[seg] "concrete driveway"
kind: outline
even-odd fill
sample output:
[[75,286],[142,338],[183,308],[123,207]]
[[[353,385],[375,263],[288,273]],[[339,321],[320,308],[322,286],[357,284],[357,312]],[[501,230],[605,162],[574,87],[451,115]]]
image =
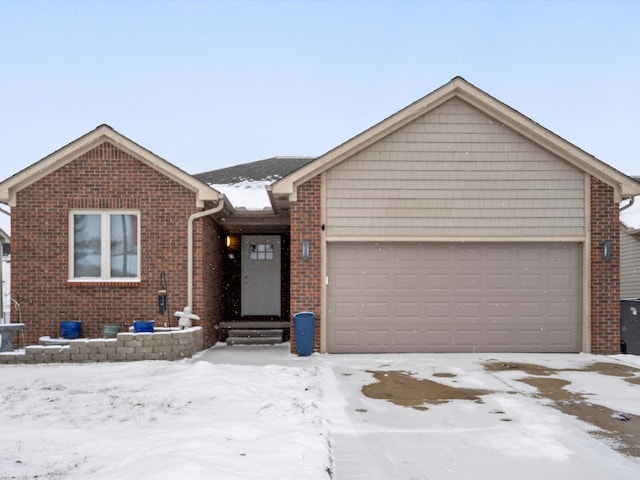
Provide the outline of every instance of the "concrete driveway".
[[265,364],[272,363],[315,369],[322,392],[322,407],[329,434],[331,457],[331,478],[339,480],[376,479],[551,479],[638,479],[640,474],[640,358],[633,356],[604,357],[588,355],[452,354],[314,355],[310,357],[290,356],[285,346],[254,349],[232,348],[217,352],[217,359],[234,363]]
[[[637,479],[640,474],[640,385],[628,380],[638,380],[638,370],[614,360],[584,355],[367,355],[363,356],[327,356],[326,363],[331,366],[335,380],[334,393],[343,397],[343,410],[333,414],[331,429],[334,479],[436,479],[441,478],[482,479],[578,479]],[[603,373],[590,367],[603,361],[621,369]],[[618,420],[611,415],[626,413],[630,420]],[[610,428],[596,433],[596,428]]]

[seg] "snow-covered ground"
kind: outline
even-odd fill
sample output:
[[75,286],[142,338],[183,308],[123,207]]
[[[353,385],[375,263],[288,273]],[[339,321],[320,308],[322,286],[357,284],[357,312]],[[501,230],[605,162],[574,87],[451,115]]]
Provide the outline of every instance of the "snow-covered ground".
[[[640,356],[456,354],[318,355],[298,357],[288,353],[288,345],[269,347],[229,347],[220,345],[180,362],[155,361],[102,364],[0,366],[0,479],[307,479],[494,479],[580,478],[630,480],[640,477],[640,459],[624,456],[587,432],[594,427],[548,406],[549,401],[535,396],[536,388],[518,381],[516,371],[490,372],[483,367],[486,361],[534,363],[559,369],[575,369],[555,375],[572,381],[569,390],[590,393],[589,401],[640,418],[640,385],[602,374],[574,370],[591,363],[603,361],[640,366]],[[482,401],[456,400],[419,410],[363,395],[362,386],[375,383],[373,371],[405,371],[452,386],[488,390]]]

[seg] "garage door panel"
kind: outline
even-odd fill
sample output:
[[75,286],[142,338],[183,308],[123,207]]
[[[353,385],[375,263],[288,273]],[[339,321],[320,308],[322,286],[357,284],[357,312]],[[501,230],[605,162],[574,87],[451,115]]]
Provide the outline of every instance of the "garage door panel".
[[349,289],[357,290],[359,287],[359,276],[355,274],[340,274],[334,276],[333,280],[336,286],[336,288],[342,291]]
[[473,351],[474,347],[482,343],[481,340],[481,331],[478,329],[469,330],[467,329],[458,329],[455,333],[455,342],[459,347],[463,347],[466,349],[470,349]]
[[392,280],[389,274],[385,273],[375,273],[369,272],[363,276],[361,284],[364,289],[373,290],[381,290],[386,291],[388,287]]
[[487,259],[491,261],[498,261],[500,262],[509,261],[513,253],[511,249],[509,248],[497,246],[489,246],[487,249]]
[[455,276],[455,288],[462,293],[464,293],[464,290],[467,289],[475,291],[479,288],[482,282],[482,275],[478,273],[479,274],[473,274],[463,273]]
[[563,275],[551,274],[547,277],[548,279],[548,288],[551,290],[559,290],[570,291],[576,286],[573,283],[573,278],[568,275]]
[[[450,279],[450,275],[446,274],[439,274],[433,273],[420,278],[426,290],[449,290],[451,282]],[[418,283],[415,288],[420,288]]]
[[415,321],[419,323],[422,315],[421,314],[420,304],[417,302],[398,302],[396,305],[395,314],[396,318],[404,320],[403,322]]
[[365,337],[366,345],[373,347],[374,349],[383,347],[381,349],[390,348],[391,346],[391,332],[388,330],[366,330],[365,333]]
[[581,292],[581,249],[579,244],[375,244],[357,243],[353,244],[329,244],[327,269],[329,278],[328,291],[327,346],[329,352],[466,352],[471,351],[520,352],[579,352],[580,342]]
[[548,317],[550,320],[561,319],[573,316],[573,310],[574,306],[568,303],[552,302],[547,305]]
[[495,321],[504,320],[509,321],[514,317],[513,308],[513,304],[510,302],[488,302],[486,310],[488,319]]
[[539,329],[531,330],[524,329],[519,331],[516,338],[518,343],[524,351],[532,351],[530,350],[536,351],[542,347],[542,337],[541,333]]
[[487,330],[486,342],[488,347],[496,349],[497,348],[501,349],[509,347],[511,345],[513,333],[509,328],[509,330],[493,329],[494,328]]
[[501,290],[506,292],[511,291],[513,284],[513,276],[509,274],[490,274],[490,273],[486,275],[486,289],[493,291],[497,291]]
[[360,335],[358,331],[354,330],[344,330],[336,329],[332,334],[330,338],[333,342],[336,348],[352,348],[354,346],[359,344],[359,339]]
[[517,275],[517,283],[518,289],[521,293],[525,293],[528,290],[532,292],[537,295],[544,287],[543,279],[541,274],[525,274],[521,273]]
[[363,305],[362,306],[361,310],[369,321],[374,323],[380,320],[386,324],[389,323],[387,319],[391,318],[391,313],[392,307],[386,302],[371,302]]
[[419,289],[420,274],[408,274],[400,273],[394,276],[394,283],[395,287],[399,290],[408,292],[415,293],[420,290]]
[[572,339],[572,332],[567,330],[550,330],[548,335],[550,344],[562,347],[570,344]]
[[396,333],[396,345],[403,347],[420,347],[422,340],[418,334],[417,336],[415,330],[397,330]]
[[446,351],[449,346],[452,342],[452,336],[450,330],[437,330],[433,329],[429,331],[429,335],[428,342],[431,347],[433,351]]

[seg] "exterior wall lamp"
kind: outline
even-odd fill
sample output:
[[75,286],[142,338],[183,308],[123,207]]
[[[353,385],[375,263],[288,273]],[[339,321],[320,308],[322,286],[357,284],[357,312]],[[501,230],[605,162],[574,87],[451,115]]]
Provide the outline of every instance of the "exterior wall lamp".
[[307,261],[310,259],[310,242],[307,240],[303,240],[302,243],[302,260]]
[[602,245],[602,250],[603,260],[605,261],[609,261],[611,257],[611,249],[610,242],[608,241],[604,241]]

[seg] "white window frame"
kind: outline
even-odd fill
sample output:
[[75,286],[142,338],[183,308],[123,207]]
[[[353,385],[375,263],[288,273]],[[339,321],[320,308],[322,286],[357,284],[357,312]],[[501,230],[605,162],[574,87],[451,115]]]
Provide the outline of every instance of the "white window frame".
[[[91,209],[89,210],[79,209],[69,211],[69,250],[68,260],[69,282],[128,282],[133,283],[141,281],[140,276],[141,268],[141,247],[140,242],[141,234],[141,215],[139,211],[133,210],[123,210],[113,209],[99,210]],[[99,215],[101,222],[101,277],[76,277],[74,270],[74,260],[75,238],[74,219],[76,215]],[[137,250],[137,277],[111,277],[111,224],[110,219],[112,215],[133,215],[137,217],[137,237],[138,241]]]

